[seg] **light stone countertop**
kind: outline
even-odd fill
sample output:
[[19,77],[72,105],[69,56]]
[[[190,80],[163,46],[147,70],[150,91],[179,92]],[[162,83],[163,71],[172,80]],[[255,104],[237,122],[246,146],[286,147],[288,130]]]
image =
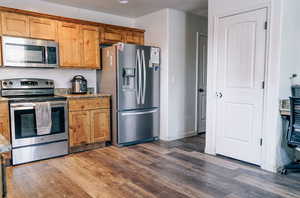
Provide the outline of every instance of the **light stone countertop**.
[[67,94],[63,95],[65,94],[59,95],[62,96],[67,97],[69,99],[75,99],[86,98],[90,98],[105,97],[109,97],[112,95],[110,94],[100,93],[98,94]]

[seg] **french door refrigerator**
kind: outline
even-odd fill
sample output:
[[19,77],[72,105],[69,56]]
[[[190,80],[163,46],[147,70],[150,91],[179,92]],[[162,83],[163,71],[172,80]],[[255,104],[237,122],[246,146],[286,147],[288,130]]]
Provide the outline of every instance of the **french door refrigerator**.
[[112,96],[112,139],[114,144],[122,146],[134,144],[158,139],[160,126],[160,48],[148,46],[143,46],[119,43],[115,45],[108,47],[102,49],[102,69],[97,76],[98,78],[98,92],[110,93]]

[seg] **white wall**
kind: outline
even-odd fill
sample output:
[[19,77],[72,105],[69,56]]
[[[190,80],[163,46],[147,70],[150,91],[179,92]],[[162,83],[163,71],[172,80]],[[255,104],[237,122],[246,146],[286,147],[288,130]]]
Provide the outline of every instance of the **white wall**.
[[195,127],[195,97],[196,89],[195,85],[196,75],[196,32],[205,34],[207,31],[207,19],[193,14],[187,14],[184,12],[172,9],[166,9],[153,13],[136,19],[136,26],[146,30],[145,40],[146,44],[162,47],[161,83],[161,133],[160,138],[164,140],[172,140],[196,134]]
[[217,40],[215,36],[215,21],[220,17],[259,8],[266,7],[268,8],[269,33],[267,47],[267,54],[266,87],[265,95],[264,118],[262,157],[263,160],[261,165],[264,170],[276,171],[279,165],[278,160],[278,154],[277,149],[280,143],[282,131],[279,128],[278,121],[280,120],[279,111],[279,97],[280,75],[281,30],[281,8],[282,0],[254,0],[250,1],[230,0],[225,1],[209,0],[209,31],[208,36],[209,40],[208,47],[209,48],[208,55],[208,75],[207,122],[206,148],[206,152],[210,154],[215,154],[215,143],[216,133],[215,129],[216,121],[216,98],[215,94],[217,90],[216,83],[216,75],[217,71],[216,64],[216,56]]
[[[91,21],[100,22],[117,25],[132,27],[135,20],[128,18],[114,15],[93,11],[82,9],[51,3],[45,1],[37,0],[0,0],[0,6],[10,7],[15,8],[33,11],[43,13],[66,17],[74,18]],[[0,79],[19,77],[28,77],[47,78],[55,80],[55,84],[57,88],[68,88],[70,85],[69,81],[74,75],[79,74],[83,75],[87,78],[89,87],[96,87],[96,70],[85,70],[63,69],[24,69],[4,68],[0,68]]]
[[169,63],[169,86],[171,87],[169,90],[169,121],[170,125],[168,138],[171,140],[193,135],[197,134],[195,127],[195,119],[196,103],[195,99],[196,89],[196,32],[203,33],[205,34],[207,30],[206,19],[192,14],[188,14],[174,9],[169,9]]

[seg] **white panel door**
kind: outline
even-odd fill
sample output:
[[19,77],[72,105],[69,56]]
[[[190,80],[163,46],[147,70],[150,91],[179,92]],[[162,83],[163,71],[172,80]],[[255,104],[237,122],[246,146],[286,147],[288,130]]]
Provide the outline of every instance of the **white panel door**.
[[205,132],[206,130],[206,102],[207,74],[207,38],[208,37],[200,35],[202,36],[199,36],[198,51],[198,66],[198,116],[198,133]]
[[217,94],[218,98],[217,103],[217,121],[216,152],[219,154],[258,165],[261,163],[261,147],[260,142],[262,135],[262,124],[264,89],[263,91],[265,64],[266,36],[265,23],[267,19],[267,9],[262,9],[254,11],[222,18],[219,20],[218,31],[218,55]]

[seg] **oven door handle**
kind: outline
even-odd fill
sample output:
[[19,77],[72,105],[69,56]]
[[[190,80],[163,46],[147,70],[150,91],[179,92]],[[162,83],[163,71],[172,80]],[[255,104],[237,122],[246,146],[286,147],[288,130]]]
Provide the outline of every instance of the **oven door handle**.
[[35,104],[33,103],[24,103],[20,104],[10,104],[10,107],[17,108],[34,108],[35,106]]
[[[10,107],[15,109],[16,108],[24,108],[28,109],[28,108],[32,109],[37,105],[34,103],[12,103],[11,105],[10,103]],[[67,105],[67,102],[66,101],[62,102],[63,101],[59,101],[55,102],[50,102],[50,106],[52,107],[56,107],[59,106],[63,107]]]

